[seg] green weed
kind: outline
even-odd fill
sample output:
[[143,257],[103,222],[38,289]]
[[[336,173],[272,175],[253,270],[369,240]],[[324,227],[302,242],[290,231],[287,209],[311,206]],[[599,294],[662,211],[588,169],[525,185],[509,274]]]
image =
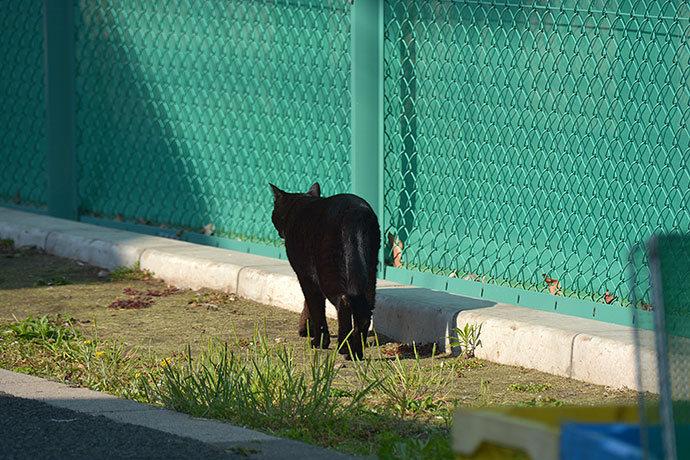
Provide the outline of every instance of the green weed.
[[0,334],[3,339],[3,358],[14,364],[11,368],[40,375],[54,375],[64,380],[97,390],[113,393],[119,396],[140,400],[145,399],[142,387],[142,376],[155,366],[150,365],[151,357],[147,358],[140,352],[139,347],[130,347],[118,341],[99,341],[96,326],[92,329],[92,338],[88,339],[80,332],[74,328],[72,319],[52,318],[46,315],[35,320],[32,315],[24,320],[3,326],[0,330]]
[[451,448],[449,436],[446,434],[433,434],[426,439],[403,437],[393,433],[386,433],[380,440],[380,445],[377,452],[378,460],[449,460],[455,458]]
[[480,386],[479,403],[478,405],[483,407],[488,406],[490,402],[489,387],[490,382],[482,379],[480,381]]
[[8,325],[2,335],[11,336],[16,340],[30,341],[38,344],[56,353],[62,353],[65,349],[69,349],[74,341],[81,337],[81,334],[74,330],[72,326],[70,317],[61,321],[58,319],[50,319],[48,315],[45,315],[40,318],[36,319],[31,316],[24,320],[15,324]]
[[516,405],[519,407],[560,407],[566,404],[562,401],[558,400],[554,398],[546,397],[548,398],[544,398],[540,397],[530,399],[529,401],[520,402]]
[[106,278],[111,281],[130,280],[150,280],[154,275],[154,273],[146,269],[141,269],[138,261],[130,266],[119,266],[114,268]]
[[72,283],[68,279],[63,276],[59,276],[61,277],[56,277],[48,279],[39,279],[33,283],[34,287],[47,286],[54,286],[67,285]]
[[470,359],[459,360],[457,363],[458,370],[477,369],[483,368],[487,365],[485,362],[479,359],[475,358],[468,358]]
[[338,369],[335,364],[337,352],[324,354],[308,348],[308,362],[304,365],[298,365],[294,349],[282,343],[269,342],[264,334],[256,333],[249,347],[239,343],[231,345],[214,340],[207,341],[206,346],[198,358],[193,357],[189,346],[183,363],[164,366],[160,384],[147,389],[150,400],[171,408],[195,415],[241,422],[256,427],[277,429],[286,426],[299,426],[308,430],[335,424],[341,419],[362,409],[364,396],[376,386],[375,382],[363,388],[347,391],[335,386]]
[[[372,396],[375,400],[374,403],[400,416],[418,415],[422,413],[442,411],[449,403],[446,398],[449,393],[449,385],[454,377],[455,364],[444,362],[437,365],[423,366],[415,345],[413,346],[414,358],[410,359],[401,359],[398,354],[393,358],[386,358],[381,353],[377,336],[376,341],[379,355],[355,364],[356,375],[361,385],[366,386],[376,385]],[[435,346],[432,352],[431,361],[435,359]]]
[[529,383],[527,384],[513,384],[508,387],[508,390],[512,391],[521,392],[530,392],[535,393],[545,391],[553,388],[548,384],[541,384]]
[[449,344],[451,348],[460,348],[460,352],[467,358],[474,358],[474,353],[477,347],[481,346],[481,341],[479,337],[481,333],[482,323],[478,325],[474,324],[466,323],[462,329],[456,327],[451,330],[456,335],[446,337],[450,342]]

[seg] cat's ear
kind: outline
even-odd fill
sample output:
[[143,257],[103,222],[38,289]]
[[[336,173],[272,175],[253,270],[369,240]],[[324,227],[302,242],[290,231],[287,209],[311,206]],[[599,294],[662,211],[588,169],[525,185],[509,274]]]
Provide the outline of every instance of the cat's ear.
[[320,197],[320,187],[318,182],[317,182],[313,184],[307,193],[309,195],[316,197]]
[[269,184],[272,189],[274,196],[274,201],[276,201],[278,200],[285,195],[285,192],[281,190],[277,187],[274,185],[269,183]]

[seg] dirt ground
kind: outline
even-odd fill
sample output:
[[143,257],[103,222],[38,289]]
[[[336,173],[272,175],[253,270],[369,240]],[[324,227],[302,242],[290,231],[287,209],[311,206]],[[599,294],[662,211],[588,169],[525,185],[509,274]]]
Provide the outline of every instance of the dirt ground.
[[[121,340],[131,345],[141,345],[162,358],[183,353],[188,343],[197,351],[205,338],[212,337],[230,341],[237,337],[250,341],[256,328],[265,329],[269,338],[302,347],[306,341],[297,335],[298,314],[239,298],[233,295],[203,291],[181,290],[172,293],[163,282],[155,279],[143,280],[107,281],[107,271],[75,261],[48,255],[37,249],[0,252],[0,321],[5,322],[50,314],[68,315],[79,321],[79,328],[88,333],[97,325],[98,337]],[[457,373],[449,397],[458,399],[461,405],[549,405],[572,404],[582,405],[635,404],[636,393],[628,390],[617,390],[523,368],[482,361]],[[435,358],[423,358],[424,365],[435,366],[444,361],[457,360],[453,355],[442,355]],[[386,353],[401,349],[399,345],[380,337],[379,342]],[[108,308],[114,303],[123,307],[149,303],[145,308],[120,309]],[[345,373],[351,364],[340,357]],[[375,346],[367,349],[367,356],[376,355]],[[332,319],[329,325],[330,331],[337,331],[336,323]],[[332,345],[338,340],[332,336]]]

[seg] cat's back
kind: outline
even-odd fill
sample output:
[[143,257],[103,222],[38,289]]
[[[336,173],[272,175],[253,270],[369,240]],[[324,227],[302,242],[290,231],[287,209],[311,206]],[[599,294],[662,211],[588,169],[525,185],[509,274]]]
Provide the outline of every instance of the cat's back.
[[375,224],[378,228],[378,222],[375,214],[369,204],[362,198],[353,194],[346,193],[325,197],[312,197],[303,201],[294,214],[293,218],[295,234],[301,237],[310,237],[314,234],[323,235],[331,233],[340,233],[344,225],[349,226],[356,226],[365,225],[369,227]]
[[378,242],[380,230],[377,217],[368,203],[360,197],[352,194],[339,194],[326,199],[328,208],[325,219],[326,223],[325,226],[335,233],[339,233],[341,238],[347,240],[354,234],[369,240]]
[[370,206],[365,200],[358,196],[353,194],[349,194],[339,194],[323,199],[323,205],[330,211],[335,214],[339,214],[343,212],[352,211],[358,211],[374,214]]

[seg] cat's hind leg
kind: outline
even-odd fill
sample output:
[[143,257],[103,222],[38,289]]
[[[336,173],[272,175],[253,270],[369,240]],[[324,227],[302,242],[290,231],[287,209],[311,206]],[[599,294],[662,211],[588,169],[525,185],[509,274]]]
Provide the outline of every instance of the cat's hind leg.
[[354,358],[359,359],[363,359],[363,350],[365,346],[367,334],[371,323],[371,310],[370,305],[366,297],[361,295],[342,295],[337,299],[339,352],[345,355],[346,359]]
[[352,311],[349,298],[347,295],[340,295],[335,303],[338,319],[338,335],[339,353],[343,354],[349,357],[352,346],[351,336],[352,328]]
[[[318,285],[310,281],[305,281],[299,280],[305,297],[305,301],[307,312],[306,316],[309,326],[304,328],[304,332],[313,332],[311,344],[314,347],[328,348],[330,343],[330,335],[327,324],[325,314],[325,298]],[[300,320],[300,327],[299,331],[301,336],[302,330],[302,325]],[[302,316],[305,317],[304,310]]]
[[314,332],[313,322],[311,320],[308,307],[306,301],[305,302],[301,313],[298,330],[299,337],[314,337],[315,333]]
[[359,295],[350,297],[353,322],[353,330],[349,340],[352,350],[352,354],[359,359],[363,358],[363,350],[366,345],[366,341],[369,329],[371,325],[373,299],[373,295]]

